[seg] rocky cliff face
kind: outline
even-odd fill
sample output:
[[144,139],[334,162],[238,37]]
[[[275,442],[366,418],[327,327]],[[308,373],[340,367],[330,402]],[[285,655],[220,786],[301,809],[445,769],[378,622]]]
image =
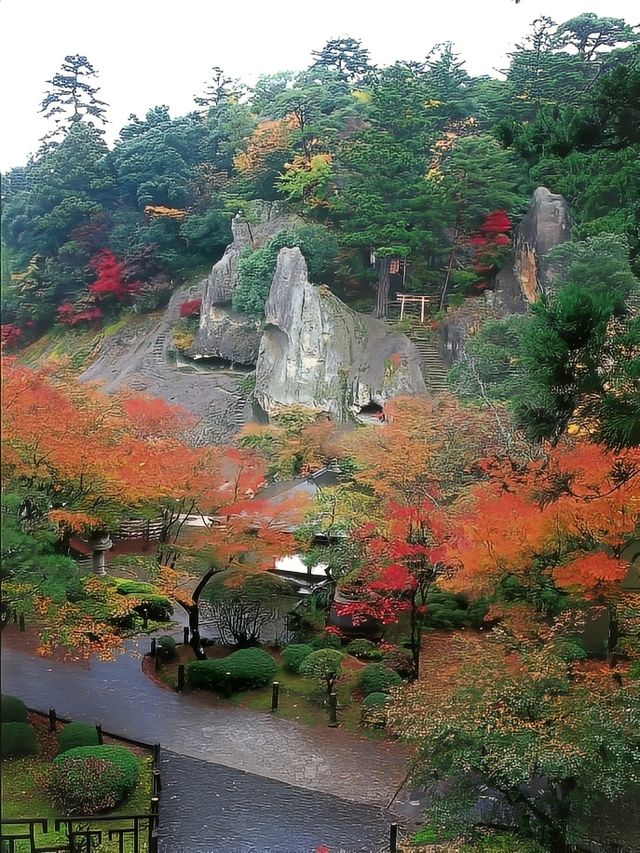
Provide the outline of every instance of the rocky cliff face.
[[556,246],[570,239],[570,223],[567,203],[563,196],[551,193],[546,187],[539,187],[535,191],[527,213],[517,229],[512,252],[506,266],[497,274],[494,300],[497,308],[502,308],[504,313],[525,313],[528,304],[535,302],[553,277],[553,271],[547,259],[548,253]]
[[238,262],[242,250],[247,247],[260,248],[270,239],[281,231],[301,224],[296,216],[283,211],[277,203],[265,203],[252,202],[252,212],[255,222],[250,223],[239,213],[231,222],[233,240],[203,283],[203,291],[199,330],[192,352],[195,357],[218,357],[245,364],[255,363],[259,339],[255,324],[232,313],[229,306],[238,281]]
[[315,287],[309,282],[306,263],[298,248],[283,248],[279,253],[277,266],[265,310],[265,322],[256,369],[256,400],[268,414],[273,414],[282,406],[297,404],[329,413],[338,420],[346,420],[350,414],[371,403],[383,404],[387,399],[400,394],[427,394],[420,368],[419,355],[414,345],[404,335],[394,332],[383,322],[351,310],[325,287]]

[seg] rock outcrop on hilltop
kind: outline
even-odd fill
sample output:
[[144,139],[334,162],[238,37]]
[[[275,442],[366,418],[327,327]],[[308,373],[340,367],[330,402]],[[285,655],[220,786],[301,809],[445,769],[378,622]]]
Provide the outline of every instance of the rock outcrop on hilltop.
[[231,301],[238,282],[238,264],[241,253],[247,247],[258,249],[283,230],[296,227],[301,222],[296,215],[283,211],[277,203],[259,202],[253,201],[252,206],[252,217],[255,221],[250,223],[240,212],[233,218],[231,225],[233,240],[227,247],[223,256],[213,267],[210,274],[203,282],[202,301],[199,330],[191,353],[196,357],[216,357],[243,364],[254,364],[257,356],[260,335],[258,324],[233,312],[231,308]]
[[553,270],[548,260],[548,254],[555,247],[569,240],[571,236],[568,204],[562,195],[551,193],[546,187],[537,187],[527,212],[517,229],[511,254],[506,264],[496,276],[494,297],[497,307],[501,307],[505,313],[525,313],[527,305],[536,301],[553,278]]
[[273,414],[283,406],[300,405],[328,413],[339,420],[346,420],[352,414],[373,403],[381,405],[391,397],[401,394],[427,394],[417,350],[405,335],[393,331],[384,322],[353,311],[325,287],[316,287],[309,282],[306,261],[298,248],[282,248],[279,254],[276,271],[265,308],[265,322],[256,368],[255,398],[267,414]]

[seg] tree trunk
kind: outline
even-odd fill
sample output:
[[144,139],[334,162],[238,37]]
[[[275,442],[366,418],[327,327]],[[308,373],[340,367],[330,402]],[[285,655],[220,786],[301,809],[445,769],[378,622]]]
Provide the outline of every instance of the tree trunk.
[[387,257],[382,257],[377,262],[378,279],[377,292],[376,317],[380,319],[388,317],[388,305],[390,286],[390,270],[391,258]]
[[419,674],[421,646],[422,624],[421,616],[418,612],[415,600],[413,598],[411,608],[411,649],[414,673],[411,679],[413,681],[417,679]]
[[195,589],[192,596],[192,604],[187,604],[182,602],[178,602],[186,612],[188,616],[190,639],[189,643],[194,651],[198,660],[205,660],[206,656],[200,645],[201,641],[199,626],[199,600],[202,593],[207,584],[216,571],[213,567],[202,577]]

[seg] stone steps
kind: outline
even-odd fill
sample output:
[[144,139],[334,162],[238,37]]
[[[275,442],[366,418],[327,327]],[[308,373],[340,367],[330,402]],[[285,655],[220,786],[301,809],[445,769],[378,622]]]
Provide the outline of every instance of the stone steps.
[[[434,394],[448,389],[447,377],[448,373],[448,367],[442,359],[433,332],[418,321],[413,320],[411,328],[406,334],[415,346],[420,356],[422,373],[428,390]],[[393,328],[395,320],[387,318],[385,322]]]

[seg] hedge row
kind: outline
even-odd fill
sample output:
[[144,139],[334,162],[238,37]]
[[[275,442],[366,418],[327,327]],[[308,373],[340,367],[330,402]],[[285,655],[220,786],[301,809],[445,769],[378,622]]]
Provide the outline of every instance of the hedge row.
[[187,684],[191,687],[211,690],[227,694],[237,690],[245,690],[264,686],[272,680],[277,670],[276,662],[266,651],[256,648],[249,648],[236,651],[222,660],[216,660],[196,661],[188,664],[186,668],[186,676]]

